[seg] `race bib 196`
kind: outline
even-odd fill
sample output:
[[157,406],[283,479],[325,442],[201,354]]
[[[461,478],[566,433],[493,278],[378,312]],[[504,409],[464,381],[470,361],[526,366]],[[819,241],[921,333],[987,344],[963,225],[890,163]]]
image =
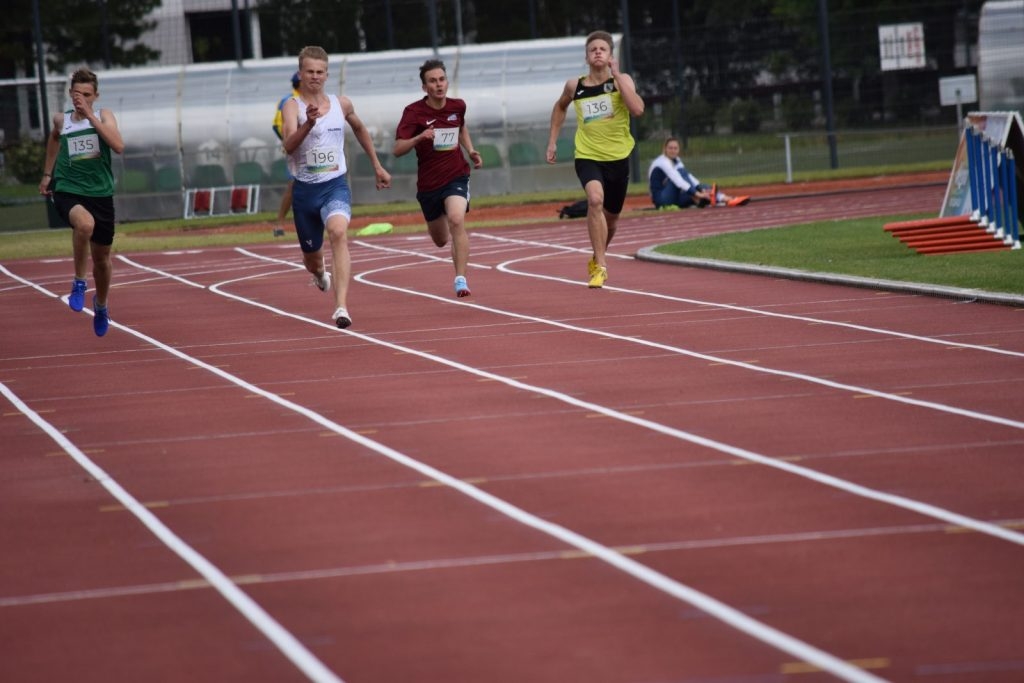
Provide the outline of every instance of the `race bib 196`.
[[435,128],[434,147],[435,151],[449,151],[455,149],[458,143],[458,138],[459,128]]
[[67,139],[69,158],[70,161],[76,161],[99,158],[100,156],[100,147],[98,134],[94,133],[84,135],[69,137]]
[[583,114],[583,121],[585,124],[596,120],[610,118],[613,116],[613,112],[612,99],[610,94],[603,94],[596,97],[586,99],[580,101]]
[[326,173],[339,170],[339,150],[335,148],[324,148],[318,147],[310,149],[306,152],[306,170],[310,173]]

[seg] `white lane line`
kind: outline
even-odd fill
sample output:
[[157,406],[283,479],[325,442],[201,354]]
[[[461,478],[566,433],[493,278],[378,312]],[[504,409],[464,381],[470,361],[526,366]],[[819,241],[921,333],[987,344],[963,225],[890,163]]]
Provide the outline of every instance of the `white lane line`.
[[[881,391],[856,385],[852,385],[791,371],[780,370],[694,351],[683,348],[591,328],[586,328],[554,320],[486,306],[461,299],[456,301],[451,299],[419,291],[373,281],[370,276],[397,268],[393,266],[362,272],[355,276],[356,280],[369,285],[435,300],[450,305],[468,306],[478,310],[576,332],[639,345],[722,365],[727,365],[759,373],[789,378],[859,395],[865,395],[1017,429],[1024,429],[1024,422],[939,403]],[[585,284],[574,281],[545,276],[546,279],[573,284]],[[634,290],[619,290],[605,285],[605,289],[630,293]],[[547,255],[526,257],[530,259],[542,258]],[[415,251],[409,254],[416,257]]]
[[[1024,535],[993,524],[972,518],[926,503],[876,490],[801,466],[625,413],[566,394],[470,366],[436,355],[353,331],[349,328],[341,332],[366,342],[425,359],[457,370],[501,383],[513,388],[537,394],[680,440],[796,475],[855,495],[901,508],[951,524],[968,528],[1024,547]],[[212,292],[283,316],[329,329],[335,329],[330,325],[225,291],[221,288],[234,282],[226,281],[209,288]],[[419,295],[447,303],[453,300],[380,284],[378,286]],[[269,258],[237,248],[240,253],[250,254],[256,258]],[[551,322],[517,314],[508,315],[544,322]],[[495,310],[475,304],[463,304],[489,311]],[[408,264],[400,264],[389,268],[401,268]],[[583,329],[565,325],[567,329]]]
[[[262,633],[301,671],[312,681],[330,683],[342,681],[328,669],[293,636],[208,560],[181,539],[56,428],[25,403],[4,384],[0,381],[0,392],[9,402],[55,442],[82,468],[166,546],[186,562]],[[143,338],[144,336],[118,325],[122,329]]]
[[[1024,352],[1019,352],[980,345],[969,344],[850,323],[777,312],[728,304],[616,287],[606,285],[605,289],[634,295],[714,308],[736,311],[750,314],[845,328],[879,335],[888,336],[951,347],[962,348],[1010,356],[1024,358]],[[508,261],[496,266],[499,271],[521,276],[579,285],[580,281],[514,270],[509,266],[520,261],[531,260],[537,257],[527,257]],[[532,241],[512,239],[494,235],[482,234],[477,236],[486,239],[520,244],[530,246],[565,249],[559,245]]]
[[[582,559],[590,556],[555,550],[455,557],[332,567],[327,568],[244,575],[239,580],[248,583],[270,584],[418,571],[430,571],[457,568]],[[894,526],[798,532],[725,538],[651,542],[634,544],[613,550],[630,555],[665,552],[696,551],[708,549],[806,543],[823,541],[947,533],[950,527],[938,524]],[[0,608],[36,604],[59,603],[135,595],[175,592],[210,588],[204,581],[196,580],[131,585],[6,597],[0,597]],[[1015,519],[1003,523],[1020,525],[1024,520]]]
[[[737,609],[679,582],[578,533],[549,522],[457,478],[353,431],[303,406],[278,396],[210,364],[182,352],[140,332],[117,324],[117,328],[180,359],[302,416],[341,436],[459,492],[514,520],[599,559],[657,590],[689,604],[757,640],[830,673],[843,680],[858,683],[876,683],[883,680],[833,655],[750,617]],[[97,479],[110,483],[109,489],[119,492],[114,496],[145,523],[151,520],[152,530],[194,566],[241,610],[245,606],[244,614],[281,648],[286,642],[295,646],[282,650],[313,680],[333,681],[337,678],[220,571],[177,538],[154,516],[97,467]],[[301,321],[399,350],[404,348],[294,314],[223,291],[231,280],[211,286],[208,291]],[[407,352],[483,375],[489,374],[408,348]],[[83,463],[93,464],[52,426],[51,436],[80,454]],[[511,379],[492,377],[506,383],[521,384]],[[320,665],[323,677],[310,667]],[[534,388],[542,393],[553,395],[557,393]]]

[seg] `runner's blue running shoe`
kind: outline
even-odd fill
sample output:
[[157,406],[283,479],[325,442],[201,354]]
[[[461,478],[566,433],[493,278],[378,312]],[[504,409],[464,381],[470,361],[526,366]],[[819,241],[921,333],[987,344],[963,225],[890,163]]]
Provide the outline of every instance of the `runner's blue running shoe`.
[[72,289],[68,300],[69,306],[72,310],[78,312],[83,310],[87,285],[86,281],[81,279],[75,278],[72,285]]
[[109,326],[109,314],[107,306],[100,307],[96,304],[96,300],[94,295],[93,300],[94,317],[93,324],[95,334],[99,337],[103,337],[107,333]]
[[467,297],[471,295],[465,276],[457,276],[454,281],[454,287],[456,295],[458,298]]

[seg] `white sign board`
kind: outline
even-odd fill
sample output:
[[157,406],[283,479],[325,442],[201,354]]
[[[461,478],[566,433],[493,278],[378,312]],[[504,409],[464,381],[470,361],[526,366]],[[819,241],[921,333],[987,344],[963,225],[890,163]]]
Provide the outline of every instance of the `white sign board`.
[[880,25],[878,29],[880,54],[881,70],[885,71],[922,68],[926,66],[923,23],[917,22],[891,25]]
[[946,106],[977,102],[977,90],[976,77],[972,75],[939,78],[940,100],[940,106]]

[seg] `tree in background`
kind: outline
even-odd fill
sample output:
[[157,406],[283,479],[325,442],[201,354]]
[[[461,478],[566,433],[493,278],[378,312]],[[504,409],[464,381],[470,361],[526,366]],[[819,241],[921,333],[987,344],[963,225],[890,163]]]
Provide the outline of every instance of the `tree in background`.
[[[159,57],[159,53],[138,41],[142,34],[155,26],[155,22],[143,19],[160,4],[159,0],[38,0],[47,68],[60,73],[69,65],[87,64],[102,67],[108,58],[111,66],[129,66],[145,64]],[[0,32],[0,74],[14,76],[19,70],[25,73],[35,73],[35,47],[32,28],[32,0],[9,0],[6,6],[5,21]]]
[[266,18],[271,29],[264,43],[265,56],[274,56],[265,50],[269,45],[281,56],[294,56],[306,45],[319,45],[329,53],[359,52],[360,42],[358,25],[359,7],[361,3],[351,0],[305,0],[298,2],[287,0],[263,0],[258,7],[261,18]]

